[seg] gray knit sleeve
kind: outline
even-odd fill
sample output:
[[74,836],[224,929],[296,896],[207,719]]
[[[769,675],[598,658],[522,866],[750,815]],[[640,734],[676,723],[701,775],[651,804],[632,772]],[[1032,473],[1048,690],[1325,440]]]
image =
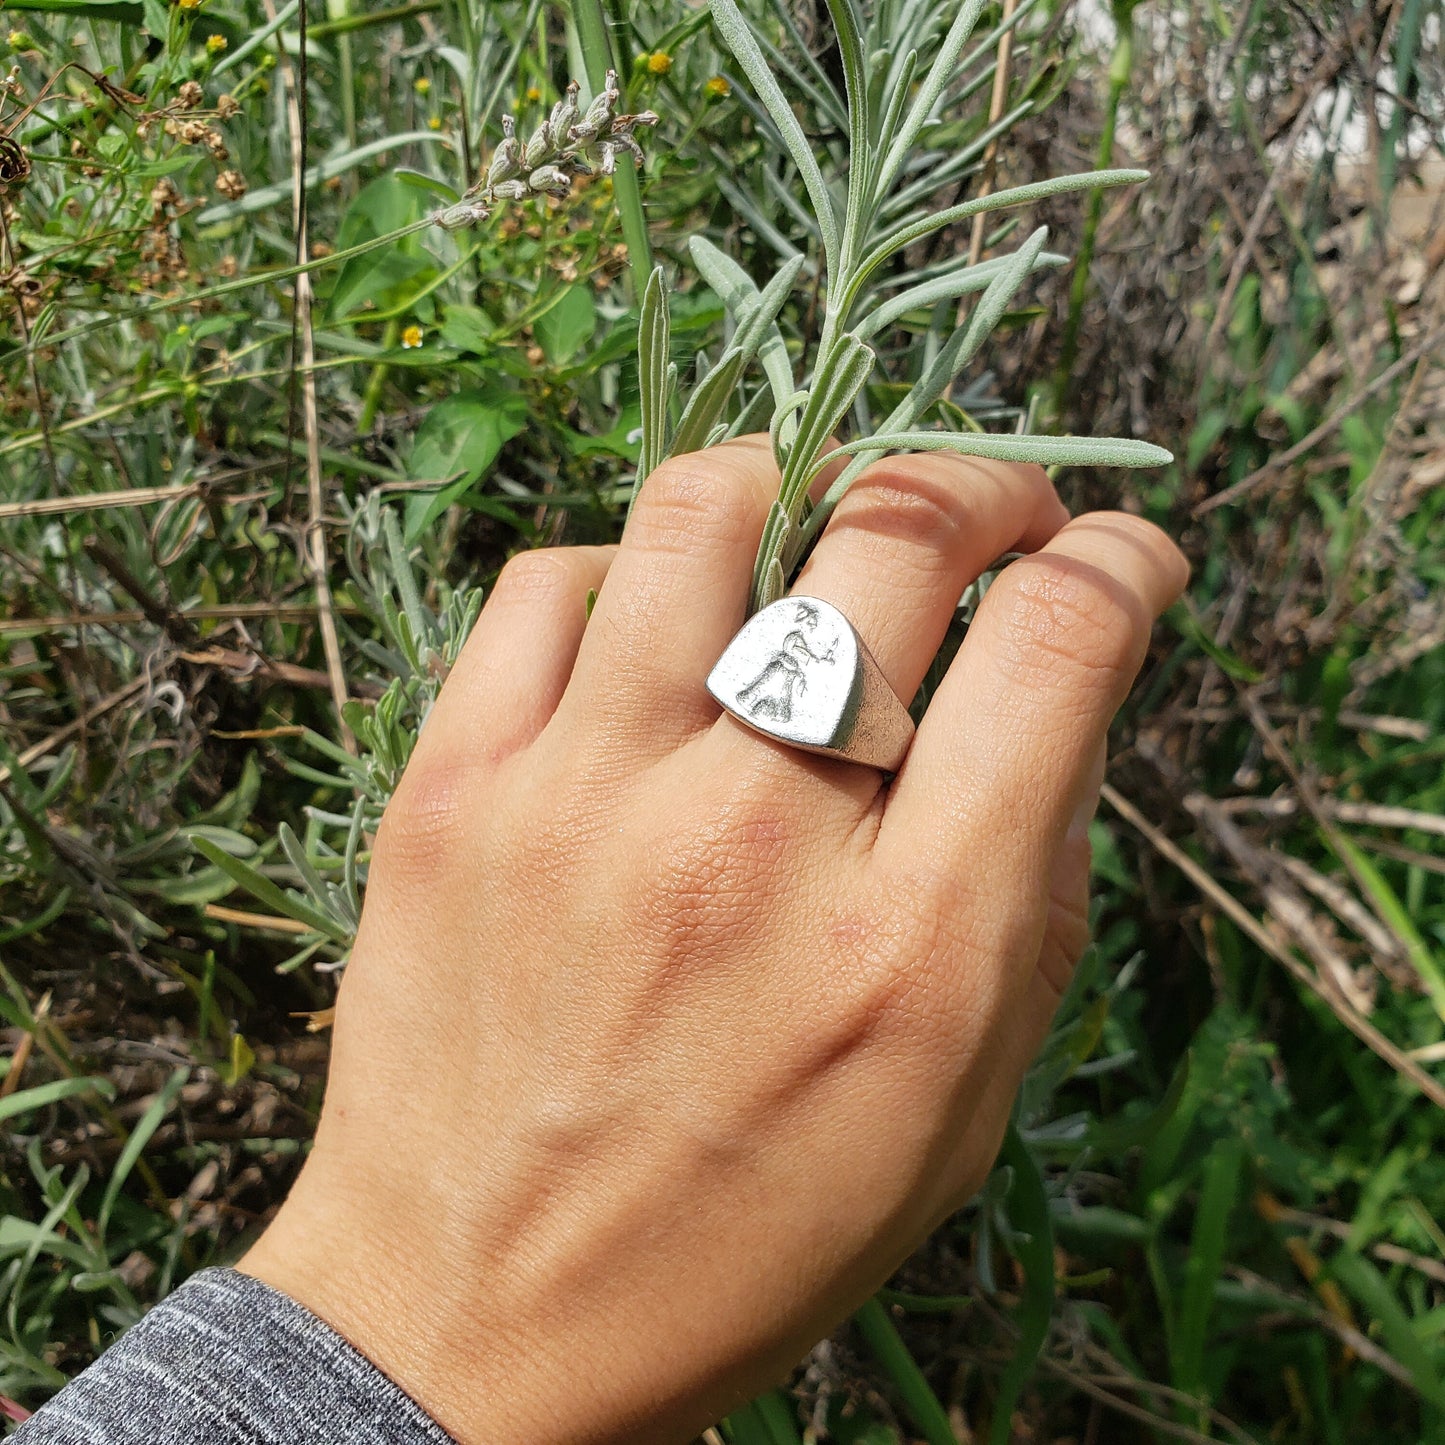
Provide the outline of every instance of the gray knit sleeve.
[[410,1397],[334,1331],[298,1303],[254,1279],[233,1271],[214,1269],[197,1274],[152,1311],[10,1437],[23,1445],[454,1445],[453,1441]]

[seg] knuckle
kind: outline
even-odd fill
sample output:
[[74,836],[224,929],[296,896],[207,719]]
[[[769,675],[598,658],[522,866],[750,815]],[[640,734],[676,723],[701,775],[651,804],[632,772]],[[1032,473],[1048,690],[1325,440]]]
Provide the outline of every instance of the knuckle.
[[474,778],[471,760],[451,749],[421,749],[412,757],[380,823],[373,848],[373,866],[387,873],[418,881],[456,866],[471,809]]
[[517,553],[505,563],[493,587],[493,598],[500,597],[509,602],[523,602],[549,599],[572,589],[574,572],[568,548],[542,548]]
[[834,982],[830,990],[834,1045],[845,1051],[872,1041],[882,1032],[902,1031],[913,1044],[927,1043],[938,1035],[957,1036],[957,1010],[949,1004],[949,982],[957,973],[961,946],[953,910],[940,897],[938,888],[925,884],[898,886],[897,879],[885,890],[878,890],[835,917],[828,930],[829,966]]
[[1141,662],[1150,627],[1141,605],[1119,586],[1109,586],[1106,579],[1042,558],[1025,558],[1009,567],[989,595],[997,616],[998,662],[1010,676],[1033,676],[1041,666],[1060,662],[1096,675],[1109,687],[1132,678]]
[[896,473],[885,472],[862,478],[849,493],[851,520],[892,551],[892,544],[901,543],[928,552],[945,553],[955,547],[964,529],[967,504],[958,491],[921,477],[904,478]]
[[646,478],[627,528],[629,538],[648,550],[690,555],[732,536],[742,510],[733,494],[736,488],[727,469],[694,453],[665,461]]

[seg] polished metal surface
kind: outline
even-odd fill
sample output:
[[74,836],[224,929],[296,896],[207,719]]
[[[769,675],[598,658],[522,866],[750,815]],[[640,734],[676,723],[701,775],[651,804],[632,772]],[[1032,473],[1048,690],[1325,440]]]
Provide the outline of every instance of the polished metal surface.
[[793,596],[779,600],[752,617],[735,636],[706,680],[709,693],[735,718],[762,734],[807,751],[841,758],[893,772],[901,765],[915,730],[904,704],[895,695],[851,623],[835,606],[817,597]]

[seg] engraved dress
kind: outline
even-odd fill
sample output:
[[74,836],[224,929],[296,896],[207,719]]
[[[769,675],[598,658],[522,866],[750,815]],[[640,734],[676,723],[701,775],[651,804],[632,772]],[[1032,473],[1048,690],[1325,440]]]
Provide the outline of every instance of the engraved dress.
[[768,662],[756,679],[738,693],[738,699],[753,717],[767,717],[783,722],[791,721],[795,695],[806,688],[805,661],[833,661],[833,647],[824,654],[813,653],[803,631],[796,629],[786,635],[780,648]]

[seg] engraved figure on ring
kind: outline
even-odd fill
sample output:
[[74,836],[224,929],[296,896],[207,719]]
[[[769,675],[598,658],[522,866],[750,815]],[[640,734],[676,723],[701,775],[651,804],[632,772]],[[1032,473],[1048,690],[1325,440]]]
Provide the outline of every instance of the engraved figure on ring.
[[793,628],[756,678],[736,695],[739,701],[753,717],[768,717],[785,723],[791,719],[795,698],[806,689],[805,668],[811,663],[821,662],[834,663],[838,638],[834,638],[825,651],[813,651],[808,636],[816,631],[819,623],[819,610],[809,602],[800,602],[796,609]]

